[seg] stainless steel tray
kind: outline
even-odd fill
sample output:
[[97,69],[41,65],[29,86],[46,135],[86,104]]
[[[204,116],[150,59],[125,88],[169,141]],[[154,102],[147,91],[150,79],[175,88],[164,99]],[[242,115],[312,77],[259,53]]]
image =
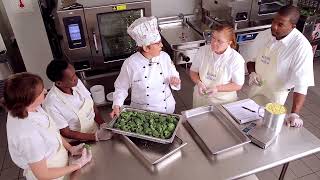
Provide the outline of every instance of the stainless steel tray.
[[[117,117],[116,117],[109,123],[107,127],[103,127],[110,130],[114,132],[115,133],[124,135],[138,138],[155,142],[165,144],[171,143],[173,141],[177,131],[182,121],[181,119],[182,119],[181,115],[173,114],[168,114],[156,112],[154,113],[158,113],[163,116],[167,116],[170,115],[175,116],[179,119],[175,129],[171,137],[167,139],[163,139],[145,135],[143,135],[131,132],[127,132],[119,129],[113,128],[113,126],[117,120]],[[153,111],[144,110],[132,108],[128,106],[123,106],[120,113],[123,112],[127,111],[146,112],[155,112]]]
[[233,120],[224,115],[216,106],[206,106],[184,111],[182,112],[183,118],[185,118],[192,128],[201,139],[210,152],[215,155],[226,151],[240,147],[245,144],[250,142],[250,139],[234,124]]
[[183,147],[188,144],[187,143],[182,141],[179,137],[175,136],[175,137],[172,143],[168,144],[161,144],[144,140],[132,137],[128,137],[123,135],[120,135],[120,137],[124,142],[132,153],[148,168],[153,171],[154,171],[157,166],[163,163],[168,164],[167,161],[168,160],[180,151],[182,147]]

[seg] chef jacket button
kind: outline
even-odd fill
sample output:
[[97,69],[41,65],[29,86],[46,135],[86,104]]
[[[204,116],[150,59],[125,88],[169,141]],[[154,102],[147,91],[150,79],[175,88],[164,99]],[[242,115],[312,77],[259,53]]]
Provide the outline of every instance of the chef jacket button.
[[166,99],[163,100],[166,101]]
[[164,108],[167,109],[167,107]]
[[149,86],[146,87],[149,88]]
[[161,92],[165,93],[165,91],[163,91]]
[[149,94],[146,95],[149,96]]
[[149,63],[149,67],[150,66],[153,64]]
[[165,84],[165,82],[162,83]]
[[149,105],[148,103],[147,105]]
[[147,78],[147,76],[144,77]]
[[156,63],[159,65],[161,63]]
[[164,73],[161,72],[160,74],[162,75]]
[[144,65],[143,68],[146,68]]

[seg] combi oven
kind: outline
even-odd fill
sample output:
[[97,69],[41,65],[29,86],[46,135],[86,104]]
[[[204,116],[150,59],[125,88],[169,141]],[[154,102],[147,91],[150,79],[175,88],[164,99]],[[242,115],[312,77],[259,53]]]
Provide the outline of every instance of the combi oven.
[[118,69],[124,60],[136,51],[136,45],[134,41],[127,33],[127,27],[135,20],[143,16],[151,16],[151,1],[141,1],[131,0],[121,1],[103,0],[83,1],[83,5],[79,0],[78,4],[70,9],[60,7],[57,11],[57,18],[59,26],[58,32],[63,36],[61,44],[65,58],[75,65],[76,69]]

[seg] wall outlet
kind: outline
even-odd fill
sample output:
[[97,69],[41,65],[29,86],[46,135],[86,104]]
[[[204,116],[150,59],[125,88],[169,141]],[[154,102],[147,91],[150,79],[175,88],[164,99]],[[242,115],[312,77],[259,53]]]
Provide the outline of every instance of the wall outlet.
[[32,12],[34,11],[33,6],[33,0],[10,0],[12,9],[13,14],[14,13],[27,13]]

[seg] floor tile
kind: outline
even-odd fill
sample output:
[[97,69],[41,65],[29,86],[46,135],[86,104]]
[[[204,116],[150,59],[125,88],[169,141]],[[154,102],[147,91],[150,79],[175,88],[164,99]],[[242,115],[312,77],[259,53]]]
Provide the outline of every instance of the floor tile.
[[6,150],[5,158],[3,164],[2,169],[13,168],[11,167],[16,167],[16,166],[12,160],[10,155],[8,150],[7,152]]
[[[290,168],[288,168],[285,175],[285,179],[288,180],[296,179],[297,177],[292,171]],[[281,173],[282,169],[283,166],[281,165],[276,167],[275,167],[271,169],[274,174],[278,179]]]
[[260,179],[258,180],[277,180],[276,174],[275,176],[273,172],[274,171],[269,170],[265,170],[265,171],[260,172],[255,175]]
[[5,157],[6,152],[6,148],[0,148],[0,171],[2,168]]
[[19,169],[19,178],[25,177],[23,175],[24,170],[23,169]]
[[300,178],[297,179],[299,180],[320,180],[320,175],[319,177],[316,173],[312,173],[314,174],[311,174],[304,176]]
[[309,156],[308,156],[304,158],[300,159],[310,168],[312,168],[310,169],[314,172],[320,171],[320,159],[315,155],[311,155]]
[[8,168],[1,171],[0,178],[0,180],[13,180],[18,178],[19,176],[19,168],[15,167],[11,167],[13,168]]
[[297,160],[289,163],[289,167],[295,175],[296,176],[299,178],[312,173],[314,172],[307,166],[306,165],[303,161],[299,160]]

